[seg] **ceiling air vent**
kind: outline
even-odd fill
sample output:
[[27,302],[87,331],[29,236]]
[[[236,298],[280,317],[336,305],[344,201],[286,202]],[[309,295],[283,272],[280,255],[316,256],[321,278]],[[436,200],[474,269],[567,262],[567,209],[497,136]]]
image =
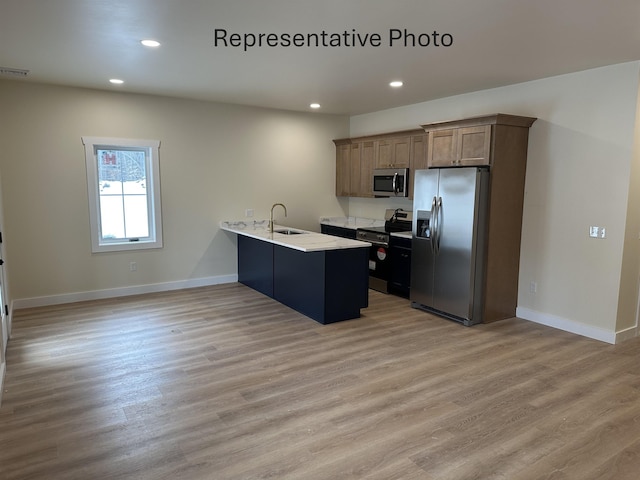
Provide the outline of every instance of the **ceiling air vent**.
[[25,77],[28,75],[29,71],[30,70],[26,70],[6,67],[0,67],[0,75],[6,76],[21,77]]

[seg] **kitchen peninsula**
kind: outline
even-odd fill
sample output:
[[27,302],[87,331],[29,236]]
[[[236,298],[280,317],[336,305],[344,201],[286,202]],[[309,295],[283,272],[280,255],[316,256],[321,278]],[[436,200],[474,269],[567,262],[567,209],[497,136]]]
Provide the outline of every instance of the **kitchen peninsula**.
[[290,307],[322,324],[326,324],[360,317],[360,309],[368,306],[368,271],[369,243],[275,225],[272,233],[267,221],[223,221],[220,225],[221,229],[237,235],[238,281]]

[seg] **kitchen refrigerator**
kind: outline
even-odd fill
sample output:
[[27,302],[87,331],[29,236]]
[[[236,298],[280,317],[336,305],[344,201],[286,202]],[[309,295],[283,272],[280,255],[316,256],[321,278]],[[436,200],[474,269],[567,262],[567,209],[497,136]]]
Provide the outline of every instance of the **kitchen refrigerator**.
[[468,326],[482,322],[484,283],[485,253],[488,217],[489,171],[487,167],[456,167],[424,170],[416,170],[414,174],[414,206],[412,228],[412,253],[410,298],[412,307],[426,310],[456,321]]

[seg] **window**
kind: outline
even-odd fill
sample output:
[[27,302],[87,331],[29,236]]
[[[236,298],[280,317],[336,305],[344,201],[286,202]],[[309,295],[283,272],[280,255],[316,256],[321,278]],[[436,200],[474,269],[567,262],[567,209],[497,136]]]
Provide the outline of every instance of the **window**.
[[82,137],[85,150],[90,213],[92,252],[99,252],[162,247],[162,237],[159,168],[159,141],[109,138]]

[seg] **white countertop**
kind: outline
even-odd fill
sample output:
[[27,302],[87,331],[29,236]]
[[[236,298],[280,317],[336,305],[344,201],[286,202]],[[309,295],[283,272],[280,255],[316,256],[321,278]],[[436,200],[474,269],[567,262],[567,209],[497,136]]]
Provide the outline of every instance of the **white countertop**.
[[[265,241],[282,246],[305,252],[370,247],[371,243],[312,232],[280,225],[274,225],[274,234],[267,229],[268,221],[263,220],[259,221],[252,221],[223,221],[219,223],[221,229],[229,232]],[[288,229],[305,233],[290,235],[275,232],[275,230],[286,230]]]

